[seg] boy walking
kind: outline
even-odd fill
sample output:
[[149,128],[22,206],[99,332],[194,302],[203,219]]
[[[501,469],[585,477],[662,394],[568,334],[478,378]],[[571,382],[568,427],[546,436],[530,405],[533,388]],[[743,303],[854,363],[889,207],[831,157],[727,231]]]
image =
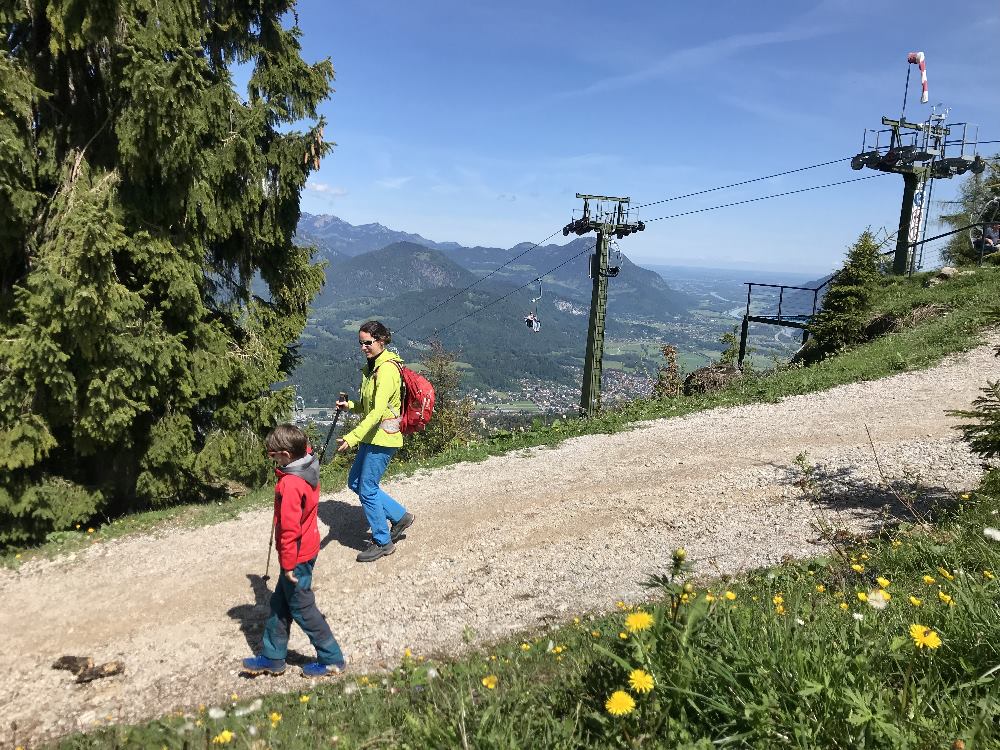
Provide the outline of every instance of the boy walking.
[[261,654],[242,661],[243,672],[252,675],[266,674],[279,675],[285,671],[289,632],[293,620],[302,628],[317,651],[318,661],[302,666],[302,674],[306,677],[319,677],[341,673],[346,667],[345,658],[325,618],[318,610],[311,587],[312,573],[320,547],[320,536],[317,523],[319,492],[319,460],[311,453],[307,453],[307,437],[301,429],[291,424],[281,424],[266,437],[267,454],[277,464],[274,509],[274,539],[281,571],[270,601],[270,615],[266,623]]

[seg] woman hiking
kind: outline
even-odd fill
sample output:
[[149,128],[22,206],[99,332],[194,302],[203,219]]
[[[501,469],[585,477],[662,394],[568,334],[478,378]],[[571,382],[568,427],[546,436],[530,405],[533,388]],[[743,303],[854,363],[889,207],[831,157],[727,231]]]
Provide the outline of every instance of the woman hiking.
[[404,444],[400,429],[401,401],[401,377],[398,367],[392,362],[401,361],[396,354],[385,349],[391,340],[391,331],[378,320],[364,322],[359,329],[358,342],[368,361],[362,369],[359,403],[349,400],[337,400],[337,409],[349,409],[363,416],[355,428],[337,440],[337,450],[342,453],[357,446],[358,451],[349,472],[348,487],[359,496],[371,530],[372,543],[357,556],[357,562],[370,562],[395,552],[394,543],[415,520],[415,516],[380,488],[379,484],[393,455]]

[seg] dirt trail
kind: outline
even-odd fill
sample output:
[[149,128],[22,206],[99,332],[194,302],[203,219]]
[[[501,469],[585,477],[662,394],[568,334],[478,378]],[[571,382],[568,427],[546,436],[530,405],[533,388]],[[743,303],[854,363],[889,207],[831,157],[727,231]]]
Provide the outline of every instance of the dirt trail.
[[[1000,363],[986,345],[933,368],[767,404],[714,410],[674,419],[650,421],[622,434],[578,437],[555,448],[538,448],[396,480],[385,486],[417,515],[417,521],[394,555],[367,566],[353,562],[366,529],[357,499],[345,490],[324,494],[320,529],[326,536],[315,575],[318,602],[357,670],[396,665],[405,647],[419,654],[460,651],[471,632],[475,644],[578,612],[613,608],[615,600],[642,598],[645,575],[664,568],[674,547],[683,545],[705,574],[737,571],[823,551],[812,527],[815,513],[795,485],[794,457],[806,450],[826,491],[820,512],[835,525],[861,530],[880,523],[879,508],[892,499],[880,484],[865,426],[870,429],[883,469],[895,482],[918,481],[944,494],[974,487],[982,468],[958,438],[946,410],[967,407],[987,380],[1000,378]],[[262,578],[269,527],[269,512],[261,510],[209,528],[177,529],[100,544],[76,554],[0,572],[1,623],[7,642],[0,655],[0,704],[5,707],[0,746],[14,743],[8,722],[18,722],[17,744],[31,743],[109,720],[126,721],[159,715],[175,708],[309,685],[294,669],[281,678],[246,680],[237,675],[238,660],[256,648],[267,611],[267,595]],[[62,654],[87,654],[100,661],[123,659],[125,674],[83,685],[49,665]],[[292,640],[293,664],[312,656],[308,643],[296,629]]]

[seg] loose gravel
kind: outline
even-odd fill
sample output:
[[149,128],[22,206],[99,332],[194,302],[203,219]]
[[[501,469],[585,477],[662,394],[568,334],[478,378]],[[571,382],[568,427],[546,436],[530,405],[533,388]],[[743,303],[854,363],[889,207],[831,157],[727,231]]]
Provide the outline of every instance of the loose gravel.
[[[394,555],[364,566],[353,561],[367,529],[357,499],[345,489],[324,494],[320,517],[324,543],[314,578],[318,602],[357,671],[378,670],[395,666],[407,646],[416,654],[454,654],[512,633],[646,597],[645,577],[667,568],[672,549],[683,545],[703,575],[735,573],[825,551],[817,523],[862,533],[909,512],[897,499],[919,486],[918,503],[972,488],[984,467],[959,439],[947,410],[967,408],[987,379],[1000,379],[1000,361],[992,355],[1000,335],[992,333],[989,345],[950,358],[937,367],[764,404],[728,408],[642,423],[626,433],[577,437],[553,448],[536,448],[394,480],[384,487],[418,517]],[[172,529],[95,545],[81,552],[0,572],[1,628],[7,643],[0,655],[0,700],[7,721],[0,743],[25,745],[110,722],[131,722],[194,706],[228,704],[233,698],[310,687],[292,668],[282,678],[248,680],[237,675],[239,660],[258,648],[270,596],[262,579],[270,527],[269,512],[257,511],[208,528]],[[82,685],[50,665],[64,653],[125,662],[125,674]],[[290,662],[301,664],[313,656],[307,640],[295,629]],[[803,491],[801,465],[811,466],[816,493]]]

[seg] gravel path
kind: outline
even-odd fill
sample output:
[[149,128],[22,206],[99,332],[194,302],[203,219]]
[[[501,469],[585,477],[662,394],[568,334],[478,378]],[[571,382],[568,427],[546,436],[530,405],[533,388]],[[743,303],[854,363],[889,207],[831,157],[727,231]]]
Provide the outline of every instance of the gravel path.
[[[722,409],[644,423],[629,432],[574,438],[555,448],[539,448],[399,479],[385,488],[417,514],[417,521],[394,555],[367,566],[353,562],[366,528],[357,499],[345,490],[324,494],[320,528],[327,538],[314,577],[319,604],[358,671],[396,665],[405,647],[419,654],[461,651],[470,632],[474,644],[579,612],[609,610],[616,600],[643,598],[642,579],[667,566],[672,548],[683,545],[703,573],[735,572],[823,552],[813,527],[816,511],[836,526],[858,531],[876,528],[891,497],[881,488],[866,429],[868,425],[885,474],[895,482],[919,482],[939,494],[973,488],[981,474],[980,464],[959,440],[946,410],[967,407],[987,380],[1000,378],[1000,361],[992,356],[1000,335],[993,333],[989,345],[952,358],[937,367],[765,404]],[[108,721],[130,721],[162,714],[171,709],[309,685],[291,669],[283,678],[247,680],[236,675],[238,662],[258,642],[268,608],[262,580],[270,513],[261,510],[209,528],[173,529],[96,545],[80,553],[0,572],[1,625],[7,644],[0,654],[0,705],[5,706],[1,746],[14,744],[9,722],[17,721],[17,744],[27,744]],[[124,660],[125,674],[83,685],[49,665],[62,654],[91,655],[98,661]],[[805,450],[825,492],[818,510],[803,500],[793,460]],[[297,629],[292,637],[293,663],[312,655],[308,643]]]

